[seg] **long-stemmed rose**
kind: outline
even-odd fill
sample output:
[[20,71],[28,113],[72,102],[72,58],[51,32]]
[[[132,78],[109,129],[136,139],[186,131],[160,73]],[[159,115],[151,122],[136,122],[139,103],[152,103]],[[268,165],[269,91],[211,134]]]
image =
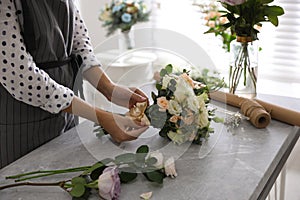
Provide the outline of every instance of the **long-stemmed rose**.
[[[54,186],[59,187],[68,192],[73,197],[87,200],[91,194],[90,190],[94,189],[98,190],[99,196],[106,200],[115,200],[119,199],[121,188],[121,183],[128,183],[136,179],[138,172],[142,174],[151,182],[162,184],[165,177],[166,177],[163,162],[163,154],[156,152],[150,153],[148,145],[142,145],[137,149],[135,153],[126,153],[118,155],[114,159],[108,158],[102,160],[94,164],[95,165],[67,169],[36,171],[6,177],[6,179],[13,179],[19,181],[18,183],[9,184],[0,186],[0,191],[8,188],[24,186],[36,186],[40,187],[47,186]],[[27,180],[43,177],[61,174],[72,172],[82,172],[81,174],[70,179],[56,182],[30,182]]]

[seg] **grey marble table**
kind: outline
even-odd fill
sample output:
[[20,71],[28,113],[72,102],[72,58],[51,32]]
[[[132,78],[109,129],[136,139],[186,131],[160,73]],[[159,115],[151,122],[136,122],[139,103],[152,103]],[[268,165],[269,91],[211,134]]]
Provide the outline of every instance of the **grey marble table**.
[[[243,121],[239,127],[230,133],[224,125],[218,124],[212,124],[216,131],[211,136],[202,146],[194,145],[183,145],[179,147],[168,143],[157,135],[157,130],[150,128],[137,140],[116,145],[106,136],[98,139],[93,132],[93,123],[85,121],[76,127],[11,164],[0,171],[0,185],[12,182],[5,180],[5,176],[33,170],[54,169],[73,167],[92,164],[101,159],[115,156],[121,153],[134,151],[141,144],[148,144],[151,150],[160,150],[167,154],[172,154],[176,159],[176,165],[178,177],[174,179],[166,178],[162,187],[147,182],[142,176],[132,183],[122,185],[121,199],[127,200],[140,199],[139,194],[153,190],[153,199],[162,199],[221,200],[244,200],[265,199],[265,198],[299,137],[300,128],[272,120],[269,126],[264,129],[256,129],[247,121]],[[0,200],[67,200],[72,198],[60,188],[52,187],[18,187],[0,191]],[[266,95],[262,95],[258,98],[287,107],[299,110],[300,100],[296,99]],[[71,177],[66,175],[60,175],[49,178],[43,178],[35,181],[49,181],[60,180]],[[221,104],[214,102],[212,104],[221,110],[225,109]],[[226,109],[234,112],[238,109],[231,107],[226,107]],[[97,199],[96,195],[90,199]],[[77,174],[71,174],[72,178]]]

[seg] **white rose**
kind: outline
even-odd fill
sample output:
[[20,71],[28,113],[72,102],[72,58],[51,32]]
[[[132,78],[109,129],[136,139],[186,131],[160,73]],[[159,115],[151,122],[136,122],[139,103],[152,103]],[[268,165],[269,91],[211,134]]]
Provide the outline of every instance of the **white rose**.
[[199,102],[197,97],[196,96],[192,96],[187,99],[188,107],[193,111],[197,113],[199,112]]
[[168,109],[169,113],[173,115],[178,115],[182,112],[182,108],[177,101],[173,100],[170,100],[169,102]]
[[179,100],[177,101],[180,102],[184,102],[187,97],[194,95],[194,92],[192,87],[181,77],[179,77],[176,85],[176,89],[174,93],[175,99]]

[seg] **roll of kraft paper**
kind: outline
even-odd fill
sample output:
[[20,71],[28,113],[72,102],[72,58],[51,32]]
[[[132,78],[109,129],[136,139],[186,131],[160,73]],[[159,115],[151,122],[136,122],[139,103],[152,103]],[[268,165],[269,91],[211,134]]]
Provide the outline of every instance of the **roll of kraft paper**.
[[[262,106],[267,113],[270,114],[271,118],[288,124],[296,126],[300,126],[300,113],[283,107],[266,102],[263,101],[258,99],[251,100],[246,98],[240,97],[236,95],[223,92],[219,91],[215,91],[210,93],[210,98],[227,104],[230,105],[241,108],[242,112],[246,111],[250,112],[250,110],[247,110],[244,106],[244,110],[242,107],[242,104],[248,104],[246,107],[249,107],[249,104],[245,102],[250,101],[258,103],[258,105],[253,104],[254,107],[259,105]],[[270,122],[270,119],[265,118],[260,118],[258,113],[257,112],[257,116],[252,116],[254,117],[251,122],[254,126],[263,128],[263,125],[267,124],[268,119]],[[258,120],[257,123],[258,121],[259,126],[255,126],[257,125],[256,120]],[[244,112],[243,114],[247,116]],[[263,121],[266,120],[266,122]]]
[[240,108],[242,113],[243,114],[248,117],[249,117],[250,122],[257,128],[264,128],[268,126],[271,120],[271,117],[269,113],[264,107],[254,100],[245,98],[232,94],[226,93],[219,91],[214,91],[209,94],[210,98],[214,100],[222,102],[232,106]]
[[271,104],[258,99],[255,99],[255,101],[256,101],[261,105],[270,113],[272,118],[282,122],[284,122],[291,125],[298,126],[300,127],[300,112],[299,112],[282,107],[281,107],[277,105]]

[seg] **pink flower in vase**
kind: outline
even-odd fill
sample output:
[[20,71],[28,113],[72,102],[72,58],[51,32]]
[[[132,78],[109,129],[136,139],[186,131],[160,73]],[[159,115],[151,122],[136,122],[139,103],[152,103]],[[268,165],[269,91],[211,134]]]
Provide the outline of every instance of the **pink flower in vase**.
[[232,6],[243,4],[246,0],[219,0],[223,3],[224,3],[228,4]]

